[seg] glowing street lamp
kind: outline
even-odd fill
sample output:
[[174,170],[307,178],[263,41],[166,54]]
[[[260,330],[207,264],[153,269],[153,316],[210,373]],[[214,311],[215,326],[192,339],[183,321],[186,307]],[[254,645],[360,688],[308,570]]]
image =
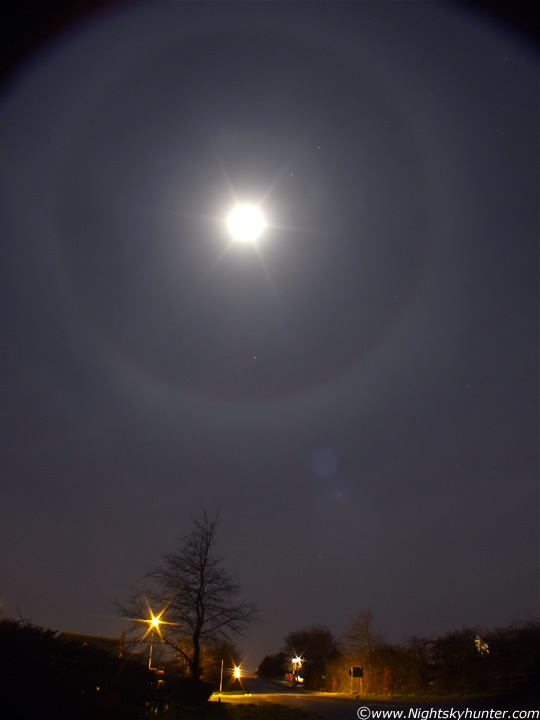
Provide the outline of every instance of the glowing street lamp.
[[301,657],[297,656],[295,656],[292,660],[293,670],[293,674],[295,681],[298,681],[298,673],[302,666],[303,661]]
[[150,633],[151,635],[148,668],[151,669],[154,633],[158,634],[160,639],[162,639],[160,624],[171,624],[161,619],[161,618],[168,606],[168,605],[159,613],[156,616],[148,604],[148,610],[150,614],[150,617],[146,619],[134,619],[138,622],[146,623],[148,627],[141,640],[142,642]]
[[228,691],[237,679],[241,687],[243,687],[242,683],[242,679],[243,673],[241,665],[239,666],[236,665],[233,659],[233,667],[224,667],[224,662],[222,658],[221,663],[221,668],[220,679],[219,692],[221,693],[223,690],[223,679],[224,671],[229,677],[226,688]]
[[160,621],[159,617],[152,617],[150,621],[150,625],[151,637],[149,659],[148,668],[151,669],[152,653],[153,648],[154,632],[157,631],[161,639],[161,634],[159,628]]

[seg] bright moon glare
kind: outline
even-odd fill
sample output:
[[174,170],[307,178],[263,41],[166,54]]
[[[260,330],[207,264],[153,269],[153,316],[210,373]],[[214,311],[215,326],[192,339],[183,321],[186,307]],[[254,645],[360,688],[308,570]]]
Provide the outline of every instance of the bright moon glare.
[[265,227],[264,219],[260,211],[255,206],[245,205],[238,205],[229,215],[227,222],[230,231],[234,239],[243,242],[254,242],[260,235]]

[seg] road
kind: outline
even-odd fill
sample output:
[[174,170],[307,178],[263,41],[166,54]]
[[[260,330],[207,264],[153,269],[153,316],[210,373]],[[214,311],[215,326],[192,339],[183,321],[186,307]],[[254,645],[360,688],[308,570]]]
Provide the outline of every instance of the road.
[[395,703],[365,703],[360,700],[341,696],[333,696],[323,693],[304,693],[296,688],[291,688],[274,684],[265,679],[244,677],[242,681],[244,693],[223,693],[223,701],[237,703],[249,703],[262,705],[271,703],[287,705],[301,711],[329,720],[357,720],[357,709],[363,705],[373,708],[400,709],[407,710],[409,706]]
[[[223,693],[223,700],[227,702],[263,705],[272,703],[286,705],[326,720],[355,720],[359,717],[363,720],[374,720],[378,717],[382,717],[377,711],[396,711],[394,718],[399,718],[398,711],[403,711],[402,720],[411,720],[415,717],[437,717],[430,713],[439,710],[446,711],[438,717],[459,717],[455,712],[492,709],[509,711],[519,709],[531,710],[540,708],[540,698],[536,692],[532,692],[525,697],[518,697],[479,702],[458,701],[453,703],[449,702],[419,702],[407,703],[396,701],[369,701],[339,695],[335,696],[325,693],[313,693],[305,692],[300,689],[275,684],[265,679],[246,677],[242,679],[243,692],[231,693]],[[422,715],[409,714],[412,708],[423,711]],[[389,712],[387,719],[392,717]],[[510,712],[506,717],[511,718]],[[357,714],[360,708],[364,709]]]

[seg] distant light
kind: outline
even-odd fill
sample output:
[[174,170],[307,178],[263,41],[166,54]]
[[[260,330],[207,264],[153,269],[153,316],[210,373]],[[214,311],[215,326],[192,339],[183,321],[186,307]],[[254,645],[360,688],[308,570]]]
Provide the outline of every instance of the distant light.
[[489,654],[489,644],[486,642],[477,634],[474,641],[477,649],[480,655],[484,655]]
[[262,214],[256,206],[248,205],[237,205],[228,216],[227,223],[230,231],[234,239],[241,242],[252,243],[256,241],[264,229],[265,225],[264,219]]
[[160,622],[161,622],[159,617],[153,616],[150,621],[152,626],[156,627],[159,626]]
[[241,672],[240,667],[236,667],[235,666],[234,671],[235,678],[239,679],[240,677]]

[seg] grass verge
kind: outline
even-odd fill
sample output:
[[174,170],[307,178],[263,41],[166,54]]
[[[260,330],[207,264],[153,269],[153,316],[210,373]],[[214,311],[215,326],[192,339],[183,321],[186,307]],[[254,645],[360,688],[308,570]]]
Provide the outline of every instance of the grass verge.
[[172,709],[160,716],[164,720],[320,720],[320,716],[283,705],[268,702],[263,705],[257,705],[253,703],[236,704],[224,702],[209,702],[197,707]]

